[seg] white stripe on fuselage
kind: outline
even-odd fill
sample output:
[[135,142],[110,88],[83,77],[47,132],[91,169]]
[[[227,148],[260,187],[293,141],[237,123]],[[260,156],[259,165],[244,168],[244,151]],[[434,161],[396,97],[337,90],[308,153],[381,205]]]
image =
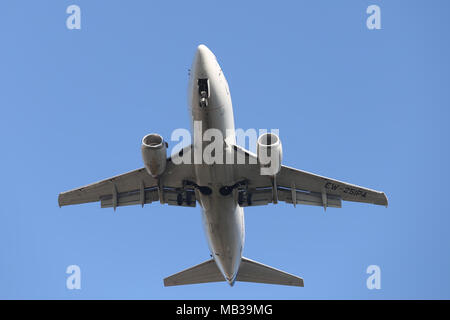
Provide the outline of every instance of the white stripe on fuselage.
[[[209,195],[204,195],[197,191],[198,199],[202,208],[202,217],[210,249],[219,269],[231,286],[236,276],[240,264],[244,242],[244,224],[243,209],[238,205],[233,193],[225,197],[218,192],[221,186],[235,184],[233,166],[216,164],[209,165],[203,164],[195,164],[197,185],[210,187],[213,193]],[[192,131],[195,140],[194,121],[201,121],[202,136],[206,129],[214,128],[219,129],[228,144],[235,144],[234,119],[230,94],[227,82],[214,54],[204,45],[200,45],[197,49],[190,74],[189,89],[189,102],[192,119]],[[198,89],[198,79],[209,79],[209,95],[207,107],[200,107],[200,97]],[[223,152],[231,152],[228,148]],[[206,146],[204,142],[202,149]]]

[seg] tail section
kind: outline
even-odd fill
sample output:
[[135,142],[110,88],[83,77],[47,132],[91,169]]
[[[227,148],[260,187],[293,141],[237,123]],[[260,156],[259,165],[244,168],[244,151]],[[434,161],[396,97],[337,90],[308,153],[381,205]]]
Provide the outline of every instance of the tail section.
[[236,281],[250,282],[272,284],[285,285],[303,287],[304,283],[303,279],[299,277],[274,268],[268,266],[246,258],[242,257],[242,258],[238,274],[237,273]]
[[[235,280],[245,282],[263,283],[270,284],[285,285],[303,287],[304,283],[302,278],[268,266],[246,258],[242,257],[240,267]],[[204,283],[225,281],[224,277],[221,273],[213,259],[207,261],[182,271],[164,279],[164,286],[172,286]]]
[[225,281],[224,277],[219,270],[214,260],[212,259],[187,269],[168,277],[164,279],[164,286],[173,286],[191,284],[203,283]]

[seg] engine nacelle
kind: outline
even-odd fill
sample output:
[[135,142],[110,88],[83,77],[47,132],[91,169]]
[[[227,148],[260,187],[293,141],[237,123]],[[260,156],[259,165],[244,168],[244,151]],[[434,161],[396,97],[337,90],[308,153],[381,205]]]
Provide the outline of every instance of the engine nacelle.
[[257,152],[258,162],[261,167],[261,175],[275,175],[279,172],[281,168],[282,156],[282,145],[280,140],[278,136],[272,133],[264,133],[258,138],[257,145]]
[[160,175],[165,171],[166,165],[167,157],[166,153],[167,145],[163,138],[159,135],[154,133],[145,136],[142,140],[142,144],[141,148],[144,164],[147,171],[151,176],[156,177]]

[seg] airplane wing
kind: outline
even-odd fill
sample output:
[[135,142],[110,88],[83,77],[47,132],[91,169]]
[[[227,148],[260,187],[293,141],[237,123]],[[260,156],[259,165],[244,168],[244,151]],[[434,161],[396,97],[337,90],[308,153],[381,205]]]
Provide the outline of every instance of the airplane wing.
[[196,203],[195,191],[193,185],[185,185],[184,181],[194,181],[194,167],[190,164],[174,164],[171,158],[168,158],[165,172],[162,175],[159,180],[154,178],[146,172],[145,167],[85,186],[72,190],[60,193],[58,199],[59,206],[95,202],[100,201],[102,208],[111,207],[115,208],[120,206],[133,205],[143,205],[154,201],[158,201],[172,205],[195,207]]
[[382,192],[362,187],[282,165],[278,174],[274,177],[260,174],[260,166],[257,164],[249,164],[248,159],[253,158],[253,163],[256,163],[256,155],[238,146],[233,146],[235,151],[240,152],[245,154],[246,164],[237,165],[238,179],[247,182],[242,185],[238,191],[238,200],[241,206],[248,206],[263,205],[280,201],[288,203],[313,205],[326,207],[341,207],[341,200],[347,201],[361,202],[387,206],[388,202],[386,195]]

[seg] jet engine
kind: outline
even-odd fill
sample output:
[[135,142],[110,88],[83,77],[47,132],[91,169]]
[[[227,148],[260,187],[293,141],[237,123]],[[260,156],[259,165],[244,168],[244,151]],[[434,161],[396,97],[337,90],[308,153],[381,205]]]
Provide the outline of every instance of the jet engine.
[[157,134],[153,133],[145,136],[142,140],[142,144],[141,148],[144,164],[147,171],[151,176],[156,177],[160,175],[165,171],[166,165],[166,154],[167,144],[161,136]]
[[282,156],[282,145],[280,140],[278,136],[272,133],[264,133],[258,138],[257,145],[257,152],[258,162],[261,167],[261,175],[275,175],[279,172],[281,168]]

